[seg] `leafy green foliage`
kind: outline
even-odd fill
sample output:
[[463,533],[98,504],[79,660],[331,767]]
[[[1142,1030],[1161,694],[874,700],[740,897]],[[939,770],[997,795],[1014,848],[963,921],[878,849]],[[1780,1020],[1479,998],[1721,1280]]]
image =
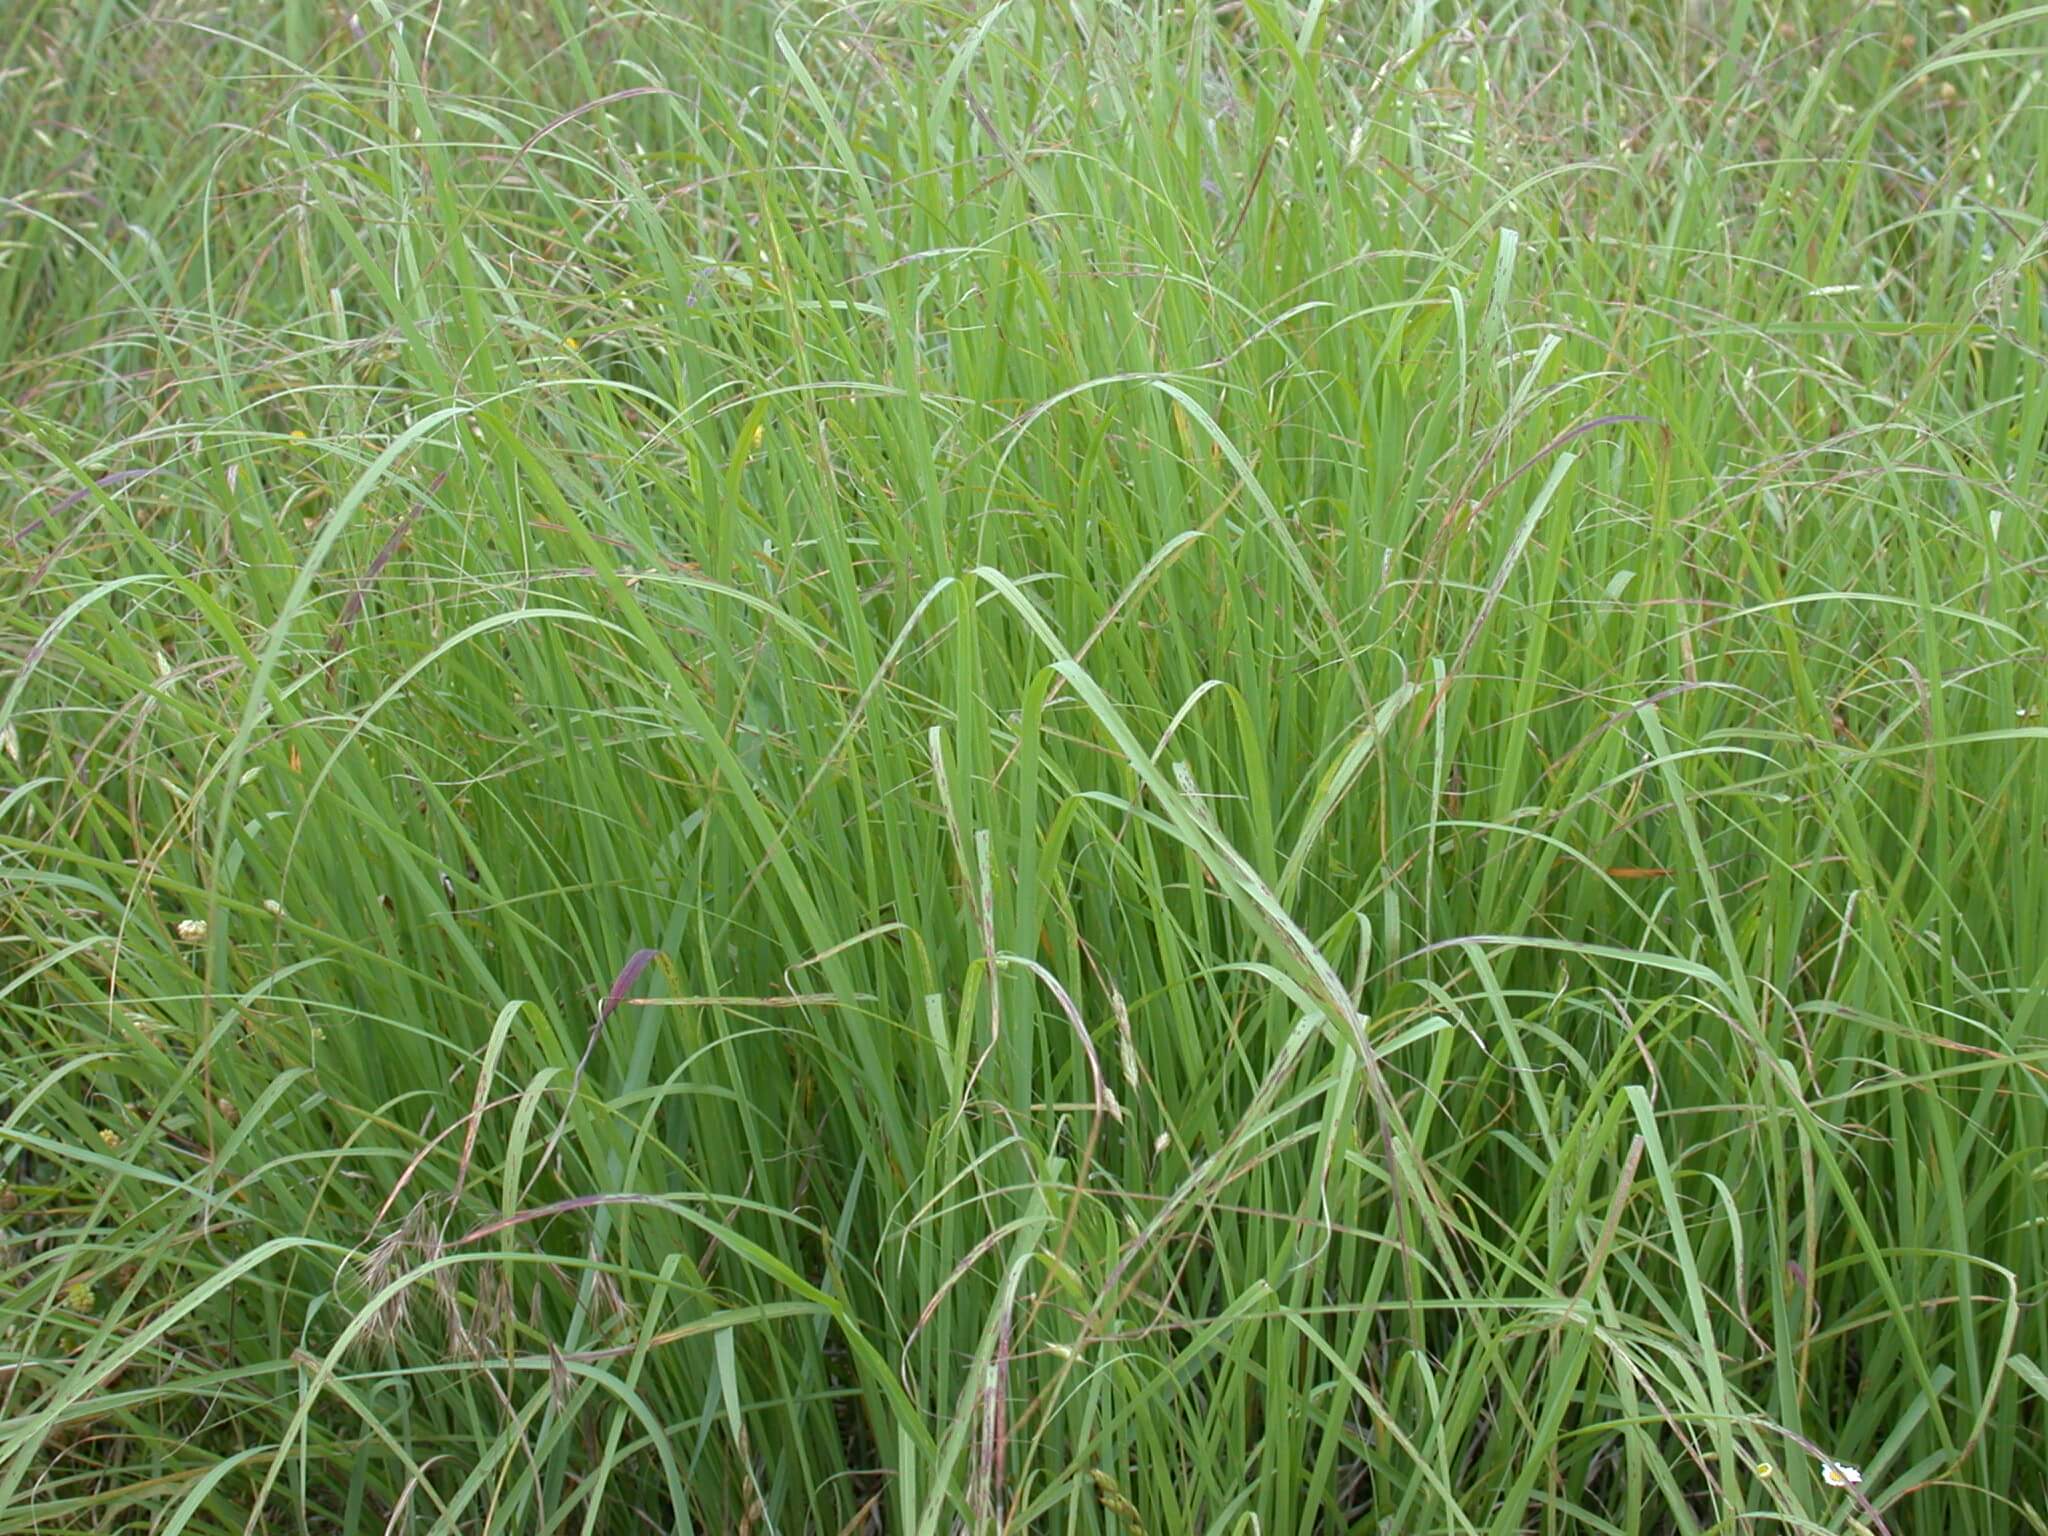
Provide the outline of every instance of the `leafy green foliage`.
[[1620,1532],[2046,1530],[2048,854],[2042,534],[2046,10],[1815,4],[1117,5],[366,4],[18,0],[0,61],[0,473],[6,477],[0,823],[0,1531]]

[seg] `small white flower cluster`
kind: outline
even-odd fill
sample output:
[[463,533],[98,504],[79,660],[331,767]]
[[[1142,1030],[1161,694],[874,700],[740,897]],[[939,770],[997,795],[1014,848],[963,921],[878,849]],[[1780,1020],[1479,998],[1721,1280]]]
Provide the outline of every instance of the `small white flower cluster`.
[[1823,1481],[1830,1487],[1845,1489],[1859,1484],[1863,1481],[1863,1473],[1854,1466],[1829,1460],[1823,1456],[1820,1460]]

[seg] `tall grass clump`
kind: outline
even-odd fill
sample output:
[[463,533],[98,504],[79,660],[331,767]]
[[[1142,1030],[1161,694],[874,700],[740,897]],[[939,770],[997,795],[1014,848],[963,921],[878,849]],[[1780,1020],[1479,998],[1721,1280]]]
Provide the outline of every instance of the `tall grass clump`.
[[13,0],[0,33],[0,903],[0,1532],[1614,1533],[2048,1531],[2048,784],[2044,517],[2048,7],[1594,0],[744,4],[731,0]]

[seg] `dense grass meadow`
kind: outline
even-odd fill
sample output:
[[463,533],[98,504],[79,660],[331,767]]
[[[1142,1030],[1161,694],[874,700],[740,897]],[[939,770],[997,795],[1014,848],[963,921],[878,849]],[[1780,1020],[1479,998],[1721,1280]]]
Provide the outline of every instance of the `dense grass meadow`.
[[2048,1532],[2048,5],[1752,1],[531,0],[3,0],[0,72],[0,1533],[1435,1534]]

